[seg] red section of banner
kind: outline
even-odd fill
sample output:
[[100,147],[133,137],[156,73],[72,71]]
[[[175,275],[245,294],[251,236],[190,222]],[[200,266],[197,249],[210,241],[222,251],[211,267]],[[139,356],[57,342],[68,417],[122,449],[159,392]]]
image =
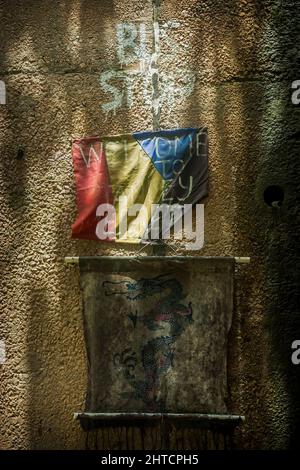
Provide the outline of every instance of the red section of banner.
[[101,217],[96,217],[96,212],[97,208],[100,204],[113,203],[113,198],[110,184],[109,183],[109,174],[103,144],[98,137],[77,139],[73,141],[72,149],[77,195],[77,207],[78,213],[76,221],[72,226],[72,238],[99,240],[96,234],[96,227]]

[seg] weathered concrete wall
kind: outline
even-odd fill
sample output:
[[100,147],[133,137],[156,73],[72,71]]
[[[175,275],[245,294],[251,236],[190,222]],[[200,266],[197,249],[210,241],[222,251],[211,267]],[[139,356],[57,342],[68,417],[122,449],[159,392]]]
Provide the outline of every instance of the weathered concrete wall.
[[[288,448],[299,440],[299,371],[290,361],[290,343],[300,337],[296,298],[297,273],[295,269],[296,223],[296,194],[299,148],[294,136],[299,129],[299,108],[293,107],[290,98],[292,81],[300,78],[298,49],[300,9],[293,0],[188,0],[140,1],[103,0],[0,0],[0,79],[6,83],[7,104],[0,107],[1,190],[1,338],[6,344],[6,362],[1,366],[1,448],[85,448],[85,434],[72,419],[72,412],[83,409],[86,384],[85,356],[82,332],[78,271],[63,264],[64,256],[110,253],[129,254],[136,252],[134,246],[120,249],[99,243],[69,240],[70,227],[75,215],[75,197],[70,142],[72,136],[111,134],[144,129],[207,125],[210,139],[210,193],[205,212],[205,249],[199,254],[252,256],[251,266],[238,268],[236,310],[231,336],[229,368],[232,411],[246,415],[246,422],[235,435],[236,446],[243,448]],[[284,205],[278,211],[268,208],[263,201],[264,188],[271,184],[280,184],[285,191]]]

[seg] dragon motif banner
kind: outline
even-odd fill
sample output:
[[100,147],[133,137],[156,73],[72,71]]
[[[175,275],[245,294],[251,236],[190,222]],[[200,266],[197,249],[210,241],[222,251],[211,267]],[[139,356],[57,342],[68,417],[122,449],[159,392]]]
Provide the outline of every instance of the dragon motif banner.
[[77,217],[72,227],[72,238],[137,243],[150,240],[149,229],[151,222],[158,217],[157,206],[163,204],[186,210],[187,206],[195,205],[208,195],[207,130],[202,128],[178,129],[142,132],[106,137],[83,137],[73,141],[72,150],[77,196]]
[[234,260],[230,258],[172,258],[146,257],[133,259],[123,258],[80,258],[81,285],[83,297],[84,326],[88,360],[88,388],[85,412],[125,412],[226,413],[227,383],[227,338],[231,324],[233,304],[233,282]]

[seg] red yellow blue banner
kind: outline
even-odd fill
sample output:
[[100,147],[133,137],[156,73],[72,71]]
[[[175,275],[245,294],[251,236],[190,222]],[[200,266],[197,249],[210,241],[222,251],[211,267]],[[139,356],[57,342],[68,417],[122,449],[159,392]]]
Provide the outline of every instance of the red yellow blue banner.
[[72,238],[138,243],[149,238],[149,227],[158,205],[181,206],[198,204],[208,193],[208,149],[206,128],[182,128],[169,130],[136,132],[131,134],[103,137],[85,137],[73,140],[72,152],[76,185],[78,215],[72,227]]

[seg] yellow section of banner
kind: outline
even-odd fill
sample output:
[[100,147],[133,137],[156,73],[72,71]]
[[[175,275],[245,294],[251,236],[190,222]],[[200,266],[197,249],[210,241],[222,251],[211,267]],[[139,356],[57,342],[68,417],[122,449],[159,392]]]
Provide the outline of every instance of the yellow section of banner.
[[116,211],[117,233],[117,241],[122,241],[130,243],[135,243],[140,242],[151,218],[151,206],[160,202],[165,182],[159,173],[155,168],[150,158],[142,149],[138,142],[130,135],[117,136],[103,139],[105,153],[109,170],[109,178],[112,189],[114,199],[113,203]]

